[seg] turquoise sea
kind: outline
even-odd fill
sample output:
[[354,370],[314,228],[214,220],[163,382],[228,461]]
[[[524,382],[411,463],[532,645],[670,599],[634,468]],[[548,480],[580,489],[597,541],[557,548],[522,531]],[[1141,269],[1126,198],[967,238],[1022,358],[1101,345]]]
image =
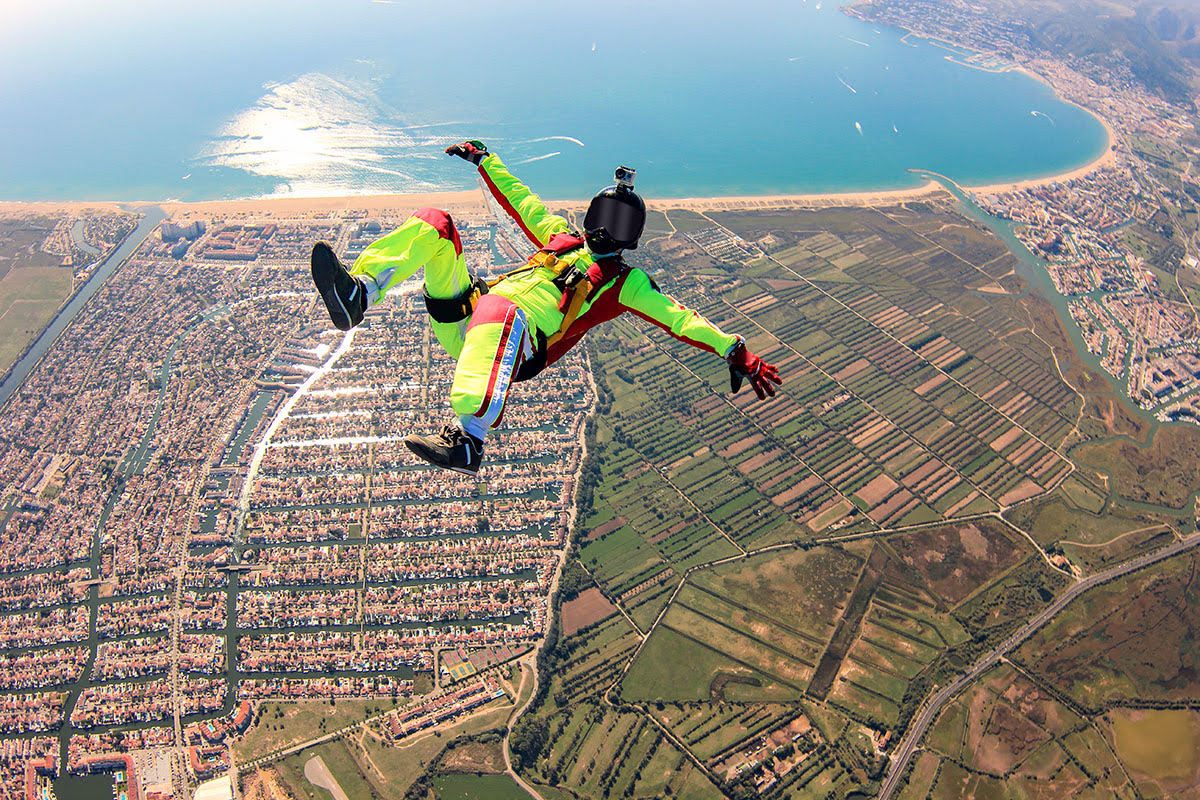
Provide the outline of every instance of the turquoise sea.
[[610,180],[614,165],[637,167],[639,189],[648,196],[730,195],[897,188],[921,183],[907,168],[933,169],[967,185],[1058,173],[1094,158],[1105,146],[1104,128],[1084,111],[1056,99],[1046,86],[1017,72],[993,73],[963,65],[947,47],[853,19],[838,10],[839,0],[648,2],[637,0],[431,4],[406,0],[214,0],[203,2],[44,0],[9,6],[0,35],[0,200],[193,200],[285,195],[311,196],[472,188],[473,173],[440,153],[446,144],[466,138],[482,138],[526,180],[549,197],[585,197]]

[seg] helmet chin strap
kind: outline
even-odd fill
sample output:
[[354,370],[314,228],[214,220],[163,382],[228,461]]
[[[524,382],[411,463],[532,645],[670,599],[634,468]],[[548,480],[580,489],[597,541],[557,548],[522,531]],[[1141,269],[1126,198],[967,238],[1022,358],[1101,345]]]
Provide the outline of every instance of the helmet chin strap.
[[604,228],[600,228],[593,231],[585,232],[585,242],[588,248],[596,258],[600,258],[609,257],[618,253],[623,249],[617,245],[608,234]]

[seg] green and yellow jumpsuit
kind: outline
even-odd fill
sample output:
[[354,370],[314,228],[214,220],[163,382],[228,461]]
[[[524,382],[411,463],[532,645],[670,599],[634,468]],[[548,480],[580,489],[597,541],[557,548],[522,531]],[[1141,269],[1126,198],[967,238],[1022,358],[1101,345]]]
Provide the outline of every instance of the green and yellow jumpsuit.
[[[511,272],[465,309],[466,317],[456,322],[430,321],[436,337],[457,362],[449,402],[463,429],[480,440],[500,422],[511,382],[527,379],[558,359],[592,327],[628,311],[648,320],[682,341],[725,358],[742,338],[724,333],[698,313],[663,293],[644,271],[627,266],[618,254],[594,254],[561,216],[551,214],[543,201],[509,172],[497,155],[489,153],[477,167],[488,190],[536,250],[525,269]],[[350,273],[364,280],[371,304],[381,302],[388,292],[424,265],[425,294],[436,301],[469,297],[474,282],[465,265],[459,233],[447,212],[425,207],[415,212],[402,226],[369,245],[356,260]],[[566,289],[561,278],[573,268],[587,278]]]

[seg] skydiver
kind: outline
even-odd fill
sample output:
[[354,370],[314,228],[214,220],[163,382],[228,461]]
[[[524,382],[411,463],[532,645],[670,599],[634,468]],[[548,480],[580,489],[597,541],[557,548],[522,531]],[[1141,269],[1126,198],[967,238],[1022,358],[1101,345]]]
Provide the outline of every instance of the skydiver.
[[317,242],[311,256],[312,277],[336,328],[347,331],[360,323],[367,308],[382,301],[388,292],[424,266],[424,300],[436,338],[457,362],[449,399],[455,417],[435,435],[408,435],[403,441],[412,452],[433,465],[471,475],[479,470],[487,431],[499,425],[511,383],[529,379],[563,356],[592,327],[628,311],[650,321],[681,341],[726,358],[734,393],[747,378],[760,400],[770,397],[781,382],[777,369],[749,351],[742,336],[724,333],[705,318],[662,292],[646,273],[625,263],[622,252],[636,248],[647,218],[644,202],[632,189],[634,171],[624,167],[616,170],[616,183],[600,191],[588,204],[582,237],[562,217],[552,214],[541,199],[511,174],[498,157],[477,140],[450,145],[444,152],[475,164],[486,188],[537,250],[526,263],[490,285],[467,271],[458,232],[448,212],[432,208],[420,208],[401,226],[366,247],[348,271],[327,243]]

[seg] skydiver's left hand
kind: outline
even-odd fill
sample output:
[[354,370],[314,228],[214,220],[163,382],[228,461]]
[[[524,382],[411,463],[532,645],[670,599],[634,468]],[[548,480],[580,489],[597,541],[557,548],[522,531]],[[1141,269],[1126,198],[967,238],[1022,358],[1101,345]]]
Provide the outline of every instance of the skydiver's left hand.
[[489,154],[487,148],[481,141],[475,140],[470,140],[450,146],[445,151],[446,154],[460,157],[478,166],[484,157]]
[[782,382],[776,367],[766,362],[746,348],[744,341],[739,341],[727,358],[729,364],[731,383],[731,390],[734,394],[740,390],[744,378],[749,380],[753,389],[760,400],[775,396],[776,392],[772,383],[780,386]]

